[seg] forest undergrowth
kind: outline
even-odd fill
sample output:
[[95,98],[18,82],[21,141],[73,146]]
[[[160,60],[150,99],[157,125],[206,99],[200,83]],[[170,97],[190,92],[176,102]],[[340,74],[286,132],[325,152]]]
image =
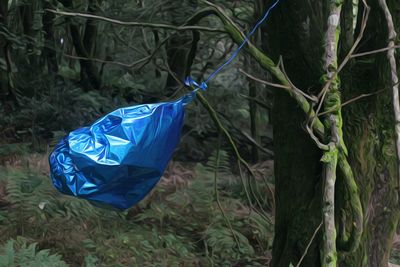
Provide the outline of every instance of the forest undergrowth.
[[[216,152],[203,164],[171,162],[161,181],[149,196],[137,206],[122,212],[95,207],[86,201],[59,194],[52,186],[48,175],[47,155],[32,155],[25,157],[15,157],[5,163],[9,166],[0,168],[0,266],[248,266],[268,266],[271,259],[270,253],[273,239],[273,161],[268,161],[252,166],[257,177],[253,187],[263,198],[264,214],[254,212],[248,204],[241,179],[232,169],[228,153],[220,150],[217,177],[215,170]],[[216,194],[215,188],[218,192],[218,203]]]
[[[0,169],[0,266],[46,266],[50,267],[65,266],[209,266],[269,266],[273,239],[274,203],[273,160],[268,160],[251,167],[256,176],[254,186],[259,194],[266,196],[263,203],[265,214],[254,212],[248,203],[241,178],[232,167],[227,151],[220,151],[217,178],[215,174],[217,153],[215,151],[206,163],[187,163],[172,161],[158,185],[146,199],[127,211],[117,211],[94,206],[87,201],[59,194],[52,186],[49,177],[47,155],[39,154],[11,157],[5,161]],[[391,260],[392,264],[400,263],[400,240],[395,237]]]

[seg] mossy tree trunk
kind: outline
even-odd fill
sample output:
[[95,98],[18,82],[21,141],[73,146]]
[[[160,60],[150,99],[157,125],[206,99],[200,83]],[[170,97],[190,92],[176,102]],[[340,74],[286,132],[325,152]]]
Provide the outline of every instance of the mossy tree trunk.
[[[275,93],[274,100],[274,107],[272,111],[272,122],[274,126],[275,165],[276,189],[276,209],[275,236],[273,250],[273,266],[288,267],[291,263],[295,266],[302,255],[313,233],[322,220],[322,177],[323,169],[320,160],[322,153],[314,144],[302,125],[307,119],[294,100],[284,91]],[[292,81],[298,87],[315,89],[320,87],[319,80],[323,73],[321,59],[324,51],[322,45],[318,45],[323,38],[323,22],[321,13],[310,14],[305,1],[296,0],[283,2],[280,9],[276,10],[268,28],[269,32],[267,43],[277,62],[280,55],[282,55],[285,68]],[[320,266],[319,242],[313,242],[305,259],[302,266]],[[319,19],[319,23],[311,21],[315,19]]]
[[[399,218],[397,166],[395,144],[390,72],[385,52],[351,60],[347,66],[340,74],[340,89],[342,102],[363,94],[374,93],[378,94],[353,102],[342,109],[343,119],[344,141],[348,147],[350,164],[354,174],[363,210],[363,229],[360,243],[353,248],[340,245],[351,239],[351,228],[354,223],[353,215],[350,211],[349,192],[345,185],[343,173],[339,171],[335,188],[335,217],[338,235],[338,266],[373,267],[387,266],[392,240]],[[303,126],[307,118],[297,104],[286,92],[278,92],[275,96],[275,103],[273,113],[275,152],[276,201],[276,233],[273,252],[273,266],[286,267],[291,263],[295,266],[305,251],[311,237],[322,220],[323,166],[320,160],[322,153],[311,140]],[[286,71],[294,84],[309,94],[318,94],[322,85],[321,78],[325,74],[321,59],[324,55],[324,38],[327,28],[329,3],[322,1],[291,0],[283,2],[270,21],[268,29],[268,47],[277,61],[281,54]],[[370,18],[363,39],[357,52],[363,52],[386,47],[388,42],[385,17],[376,0],[367,1],[371,8]],[[339,57],[345,55],[359,31],[361,16],[358,16],[358,25],[353,34],[349,34],[349,25],[353,6],[345,3],[343,7]],[[322,242],[322,230],[312,243],[301,265],[309,267],[320,266],[320,249]],[[393,1],[387,1],[399,33],[399,22],[395,12],[399,13],[400,3]],[[361,1],[358,5],[360,15],[363,9]]]

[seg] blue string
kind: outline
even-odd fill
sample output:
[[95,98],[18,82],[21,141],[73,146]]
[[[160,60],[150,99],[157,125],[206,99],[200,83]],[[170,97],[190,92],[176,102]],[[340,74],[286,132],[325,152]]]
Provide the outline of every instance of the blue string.
[[185,83],[187,86],[191,86],[195,87],[195,92],[199,89],[203,90],[204,91],[208,88],[207,83],[216,76],[219,72],[233,61],[237,56],[241,50],[248,42],[250,38],[257,30],[261,25],[262,23],[266,21],[269,16],[271,11],[276,7],[281,0],[276,0],[267,10],[264,15],[257,23],[247,35],[239,47],[235,51],[227,61],[222,64],[212,73],[209,76],[204,82],[199,83],[197,82],[191,77],[190,76],[185,79]]

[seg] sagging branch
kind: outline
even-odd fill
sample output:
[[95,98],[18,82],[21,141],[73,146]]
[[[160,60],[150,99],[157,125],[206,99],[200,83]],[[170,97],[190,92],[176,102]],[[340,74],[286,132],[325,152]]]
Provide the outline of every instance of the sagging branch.
[[155,23],[139,22],[127,22],[111,18],[91,14],[75,12],[69,12],[50,9],[46,9],[46,11],[54,13],[61,16],[73,17],[77,17],[96,20],[107,22],[118,25],[134,27],[142,27],[156,29],[161,29],[177,31],[190,31],[195,30],[209,32],[220,33],[224,33],[226,32],[220,29],[199,26],[177,26],[166,24]]

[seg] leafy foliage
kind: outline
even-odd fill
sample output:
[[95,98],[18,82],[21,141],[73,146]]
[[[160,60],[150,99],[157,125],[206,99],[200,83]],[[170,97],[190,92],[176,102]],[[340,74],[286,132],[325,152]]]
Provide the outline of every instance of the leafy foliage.
[[69,266],[63,261],[62,261],[60,256],[55,254],[50,254],[49,250],[38,250],[35,243],[28,245],[26,240],[22,238],[18,238],[17,240],[10,240],[4,245],[0,249],[0,266],[21,266],[27,267],[31,266],[54,267],[64,267]]

